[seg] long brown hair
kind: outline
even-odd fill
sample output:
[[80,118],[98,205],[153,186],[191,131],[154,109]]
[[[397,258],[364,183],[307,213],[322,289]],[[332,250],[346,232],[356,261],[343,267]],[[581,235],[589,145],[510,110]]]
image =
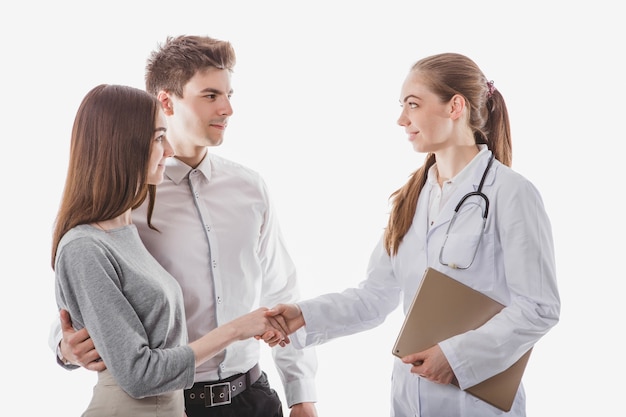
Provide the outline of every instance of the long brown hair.
[[[508,166],[512,164],[512,148],[508,112],[502,95],[485,76],[475,62],[463,55],[454,53],[443,53],[424,58],[413,65],[410,71],[418,72],[430,90],[440,97],[442,102],[447,102],[456,94],[462,95],[466,100],[469,113],[468,123],[473,132],[476,144],[486,144],[500,162]],[[400,244],[411,226],[416,210],[418,197],[427,179],[428,170],[435,162],[435,155],[431,153],[426,156],[424,164],[412,174],[406,184],[390,195],[392,207],[384,237],[384,246],[389,255],[396,255]]]
[[[115,218],[129,209],[134,209],[143,203],[149,194],[152,207],[155,190],[155,186],[147,184],[148,164],[156,119],[160,106],[156,98],[142,90],[126,86],[101,84],[89,91],[80,105],[75,118],[71,136],[70,156],[65,184],[59,210],[54,224],[51,264],[54,270],[57,249],[62,236],[75,226]],[[150,225],[151,211],[147,217]]]

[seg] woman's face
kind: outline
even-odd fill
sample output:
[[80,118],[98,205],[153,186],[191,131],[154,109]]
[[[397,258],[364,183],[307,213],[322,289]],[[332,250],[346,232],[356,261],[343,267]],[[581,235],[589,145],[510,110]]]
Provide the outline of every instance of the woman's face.
[[439,151],[451,144],[454,126],[452,116],[452,107],[450,102],[441,102],[440,98],[431,91],[423,81],[418,72],[410,71],[402,86],[400,99],[402,111],[397,123],[405,128],[409,140],[412,144],[415,151],[424,153]]
[[160,109],[155,121],[155,125],[148,166],[148,176],[147,183],[153,185],[157,185],[161,183],[163,179],[165,168],[165,163],[168,158],[174,155],[174,151],[171,145],[168,141],[165,134],[166,130],[166,125],[165,116]]

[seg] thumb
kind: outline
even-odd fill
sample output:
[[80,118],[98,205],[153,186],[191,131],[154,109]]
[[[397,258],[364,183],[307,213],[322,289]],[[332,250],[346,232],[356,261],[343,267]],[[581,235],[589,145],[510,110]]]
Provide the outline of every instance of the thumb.
[[73,330],[72,325],[71,318],[68,311],[64,309],[60,309],[60,313],[61,331]]
[[404,363],[409,364],[416,366],[422,365],[424,360],[426,359],[424,355],[420,352],[418,353],[414,353],[406,356],[400,359],[404,362]]
[[271,317],[279,315],[283,312],[284,308],[282,304],[278,304],[276,305],[270,309],[267,310],[265,314],[266,317]]

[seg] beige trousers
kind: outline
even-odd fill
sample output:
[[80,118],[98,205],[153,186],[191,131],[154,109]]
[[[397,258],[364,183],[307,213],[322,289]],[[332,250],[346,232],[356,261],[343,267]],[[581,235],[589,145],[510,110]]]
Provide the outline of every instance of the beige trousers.
[[91,402],[82,417],[184,417],[184,403],[183,390],[178,390],[160,395],[137,399],[133,398],[123,391],[116,382],[108,370],[106,370],[98,373],[98,380],[93,390],[93,394]]

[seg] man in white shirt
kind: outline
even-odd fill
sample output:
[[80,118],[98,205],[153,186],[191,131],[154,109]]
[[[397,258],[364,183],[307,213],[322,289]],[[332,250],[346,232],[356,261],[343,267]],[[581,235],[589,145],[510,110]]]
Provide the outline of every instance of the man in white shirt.
[[[148,250],[178,281],[183,289],[189,340],[193,341],[218,325],[259,307],[294,302],[299,296],[295,267],[286,249],[263,179],[254,171],[208,152],[208,147],[221,145],[231,113],[231,75],[236,57],[230,43],[206,37],[180,36],[175,38],[170,37],[151,54],[146,67],[146,90],[157,97],[162,104],[168,123],[167,137],[177,153],[167,164],[164,182],[159,186],[154,209],[143,205],[133,212],[133,219]],[[187,417],[206,416],[282,416],[282,406],[277,394],[269,385],[266,375],[259,367],[259,342],[251,339],[233,345],[197,369],[194,387],[184,391]],[[272,352],[284,388],[291,417],[317,417],[314,378],[317,366],[314,350],[297,350],[288,345]],[[67,368],[79,365],[96,371],[104,368],[86,330],[75,333],[62,313],[62,327],[52,331],[50,342]],[[146,217],[151,216],[155,230],[148,227]]]

